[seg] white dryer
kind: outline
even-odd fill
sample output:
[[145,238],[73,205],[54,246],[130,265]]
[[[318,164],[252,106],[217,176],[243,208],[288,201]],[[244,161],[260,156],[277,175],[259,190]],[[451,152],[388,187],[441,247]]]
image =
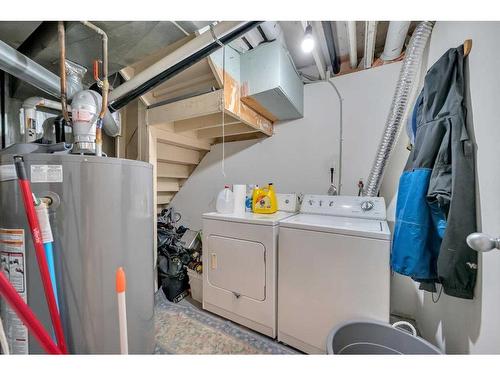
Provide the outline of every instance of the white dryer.
[[277,284],[277,253],[279,221],[296,214],[280,211],[274,214],[260,214],[246,213],[238,215],[231,214],[208,213],[203,215],[203,308],[224,317],[271,337],[276,338],[277,302],[276,294]]
[[325,353],[327,336],[333,327],[345,321],[356,319],[373,319],[385,322],[389,322],[390,306],[390,233],[386,220],[386,209],[384,199],[363,197],[306,195],[303,200],[299,215],[280,221],[278,287],[278,340],[288,344],[307,353]]

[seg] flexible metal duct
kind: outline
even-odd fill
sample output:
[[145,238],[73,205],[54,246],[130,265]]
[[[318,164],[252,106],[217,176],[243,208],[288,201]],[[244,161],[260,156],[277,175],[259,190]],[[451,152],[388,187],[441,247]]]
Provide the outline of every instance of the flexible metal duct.
[[393,98],[383,135],[371,170],[366,185],[365,195],[370,196],[377,196],[382,180],[387,162],[398,137],[403,119],[409,100],[413,84],[416,77],[422,60],[422,56],[426,45],[431,34],[434,22],[428,21],[419,23],[412,36],[404,58],[396,88]]

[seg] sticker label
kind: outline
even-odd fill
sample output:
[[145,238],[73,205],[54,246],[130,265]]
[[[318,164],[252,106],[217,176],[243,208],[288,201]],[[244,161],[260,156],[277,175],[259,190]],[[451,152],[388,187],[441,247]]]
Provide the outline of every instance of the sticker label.
[[31,165],[31,183],[59,183],[63,182],[63,169],[62,165]]
[[[25,238],[23,229],[0,229],[0,264],[1,270],[26,303],[27,301],[26,274],[25,273],[26,268],[25,263]],[[0,314],[5,327],[6,334],[11,353],[16,354],[28,354],[28,331],[15,312],[9,307],[5,301],[0,299]]]
[[8,164],[4,165],[0,165],[0,182],[3,181],[13,180],[17,179],[16,169],[14,164]]

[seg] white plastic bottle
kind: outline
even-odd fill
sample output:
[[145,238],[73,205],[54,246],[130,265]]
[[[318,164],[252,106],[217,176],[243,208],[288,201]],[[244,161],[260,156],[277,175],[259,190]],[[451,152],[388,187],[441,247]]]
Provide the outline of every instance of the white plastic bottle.
[[216,209],[218,213],[228,214],[232,214],[234,211],[234,196],[228,185],[225,185],[225,188],[219,192],[216,203]]

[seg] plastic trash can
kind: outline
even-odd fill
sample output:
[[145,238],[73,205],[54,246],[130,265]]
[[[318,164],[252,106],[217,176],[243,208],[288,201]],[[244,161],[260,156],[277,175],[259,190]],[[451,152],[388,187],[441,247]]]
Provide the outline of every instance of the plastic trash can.
[[327,339],[327,354],[353,354],[357,355],[364,354],[442,354],[439,349],[421,338],[394,327],[388,324],[375,321],[351,321],[342,324],[334,328],[330,333]]

